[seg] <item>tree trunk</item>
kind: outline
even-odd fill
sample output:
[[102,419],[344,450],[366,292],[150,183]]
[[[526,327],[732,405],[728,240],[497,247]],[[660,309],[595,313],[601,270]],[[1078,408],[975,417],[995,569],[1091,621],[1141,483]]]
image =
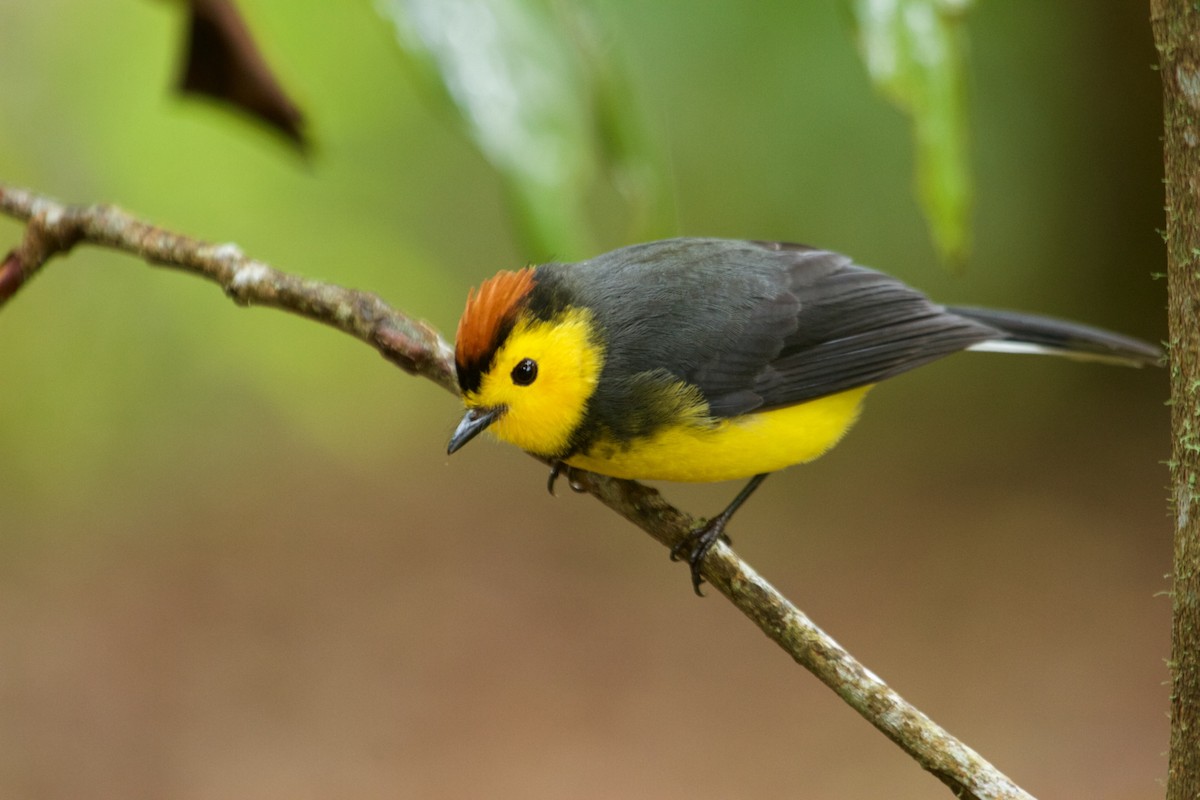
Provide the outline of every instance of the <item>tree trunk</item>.
[[1193,2],[1182,0],[1151,0],[1151,15],[1164,92],[1164,145],[1169,334],[1173,444],[1171,479],[1175,524],[1174,562],[1172,591],[1171,722],[1167,800],[1194,800],[1200,796],[1200,505],[1196,504],[1200,456],[1200,326],[1196,312],[1200,307],[1200,121],[1200,13]]

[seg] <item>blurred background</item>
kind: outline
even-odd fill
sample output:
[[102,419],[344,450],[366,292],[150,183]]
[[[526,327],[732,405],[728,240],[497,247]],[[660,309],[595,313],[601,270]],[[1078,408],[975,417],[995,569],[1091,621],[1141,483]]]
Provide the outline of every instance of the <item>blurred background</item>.
[[[86,247],[51,265],[0,312],[0,795],[7,798],[648,797],[941,797],[946,791],[716,596],[700,601],[662,548],[588,497],[545,494],[545,468],[513,449],[484,441],[448,460],[444,445],[461,412],[455,398],[404,374],[349,337],[272,310],[236,308],[212,284]],[[579,193],[523,194],[487,158],[399,27],[371,4],[244,0],[239,5],[266,58],[307,116],[313,147],[308,159],[237,115],[173,93],[186,23],[175,3],[0,3],[0,180],[74,202],[113,202],[170,229],[239,246],[283,270],[369,290],[451,335],[468,288],[499,269],[674,234],[789,239],[841,250],[951,302],[1033,309],[1159,340],[1165,337],[1158,82],[1146,8],[1134,2],[980,3],[967,16],[974,247],[963,271],[943,268],[915,196],[910,123],[871,88],[847,5],[613,0],[575,3],[591,60],[612,79],[595,123],[620,122],[630,158],[611,173],[580,169]],[[859,427],[829,457],[770,479],[733,528],[737,551],[887,682],[1038,797],[1153,798],[1165,773],[1170,542],[1163,462],[1169,455],[1166,373],[983,354],[952,358],[875,389]],[[670,500],[701,516],[722,508],[738,486],[663,487]],[[0,218],[0,246],[15,246],[22,227]],[[534,29],[527,53],[559,52]]]

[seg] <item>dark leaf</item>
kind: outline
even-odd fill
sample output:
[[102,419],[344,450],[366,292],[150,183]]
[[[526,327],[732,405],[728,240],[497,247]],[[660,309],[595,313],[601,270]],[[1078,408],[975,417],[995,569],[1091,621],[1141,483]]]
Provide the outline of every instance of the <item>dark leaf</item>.
[[303,115],[286,93],[262,56],[250,32],[232,0],[189,0],[189,26],[186,61],[179,87],[181,92],[203,95],[239,109],[282,135],[301,150],[307,151],[308,142],[302,129]]

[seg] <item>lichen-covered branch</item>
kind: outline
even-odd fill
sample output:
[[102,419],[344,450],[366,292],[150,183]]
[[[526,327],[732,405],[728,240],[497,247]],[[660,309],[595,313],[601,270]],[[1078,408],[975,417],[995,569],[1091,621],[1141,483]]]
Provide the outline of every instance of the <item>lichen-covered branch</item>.
[[391,308],[376,295],[290,275],[244,255],[235,244],[213,244],[163,230],[110,205],[66,206],[27,191],[0,184],[0,211],[28,222],[22,242],[0,262],[0,306],[10,299],[55,255],[64,254],[82,242],[128,252],[153,264],[181,269],[219,284],[228,296],[240,304],[272,306],[333,326],[373,346],[387,358],[410,372],[429,379],[451,391],[455,391],[451,349],[432,327]]
[[[248,257],[234,245],[208,243],[160,229],[110,205],[66,206],[32,192],[0,184],[0,212],[28,223],[21,243],[0,262],[0,307],[12,298],[52,257],[66,253],[79,243],[102,246],[129,253],[156,265],[172,267],[214,281],[238,304],[275,307],[330,325],[363,341],[412,374],[424,377],[455,393],[452,347],[428,324],[395,310],[376,295],[290,275]],[[710,584],[733,602],[774,641],[960,797],[980,800],[1027,799],[1031,797],[977,754],[908,703],[833,640],[722,543],[717,544],[706,559],[703,572]],[[591,474],[579,474],[573,482],[670,548],[695,524],[692,518],[667,503],[657,491],[630,481],[621,481]]]

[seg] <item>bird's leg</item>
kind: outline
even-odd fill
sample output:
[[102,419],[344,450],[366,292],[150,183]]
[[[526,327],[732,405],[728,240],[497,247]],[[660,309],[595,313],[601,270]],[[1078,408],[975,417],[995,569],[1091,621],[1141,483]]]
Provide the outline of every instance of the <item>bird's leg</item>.
[[766,478],[768,473],[763,473],[753,477],[722,512],[691,531],[672,547],[670,555],[672,561],[681,560],[684,556],[690,565],[692,581],[695,593],[699,596],[703,596],[700,587],[703,581],[700,571],[704,558],[715,543],[724,536],[724,528],[732,516]]

